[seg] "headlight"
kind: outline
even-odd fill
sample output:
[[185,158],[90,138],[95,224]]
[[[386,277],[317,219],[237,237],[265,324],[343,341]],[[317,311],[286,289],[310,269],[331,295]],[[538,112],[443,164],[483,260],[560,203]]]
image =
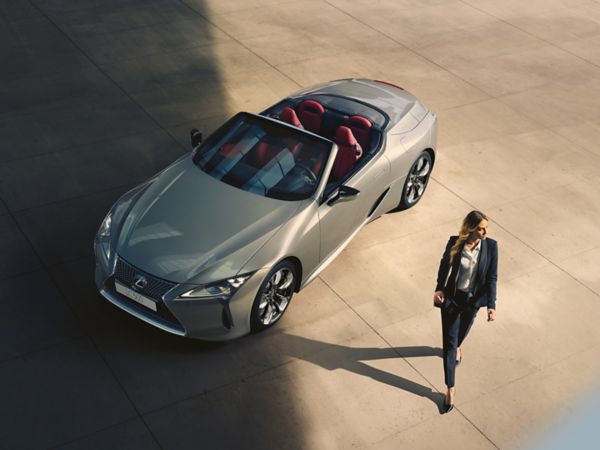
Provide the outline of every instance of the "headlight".
[[98,236],[101,238],[109,238],[110,236],[111,227],[112,223],[112,210],[108,212],[108,213],[105,217],[100,227],[98,232]]
[[111,235],[112,221],[113,209],[111,209],[105,217],[99,228],[97,235],[97,246],[105,256],[108,261],[111,257]]
[[182,300],[189,299],[211,299],[215,298],[228,299],[250,278],[251,274],[246,274],[244,275],[235,277],[215,283],[199,286],[180,295],[178,298]]

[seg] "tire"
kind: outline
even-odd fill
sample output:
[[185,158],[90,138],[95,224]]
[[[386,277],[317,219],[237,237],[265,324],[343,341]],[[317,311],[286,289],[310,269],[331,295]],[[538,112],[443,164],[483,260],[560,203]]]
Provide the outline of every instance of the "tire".
[[294,265],[289,261],[281,261],[270,271],[263,281],[258,291],[252,307],[251,316],[251,332],[259,332],[272,326],[279,321],[287,309],[291,301],[296,283],[296,270]]
[[422,151],[413,164],[406,178],[398,208],[400,210],[405,210],[410,208],[417,204],[423,196],[427,186],[433,165],[430,153],[426,151]]

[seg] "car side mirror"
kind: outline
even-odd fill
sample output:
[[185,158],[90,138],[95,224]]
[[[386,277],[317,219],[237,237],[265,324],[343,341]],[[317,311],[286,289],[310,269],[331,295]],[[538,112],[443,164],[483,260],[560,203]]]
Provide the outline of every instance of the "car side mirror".
[[192,148],[194,148],[199,145],[202,141],[203,137],[201,132],[197,129],[195,128],[190,131],[190,136]]
[[360,191],[354,188],[344,185],[340,185],[334,192],[327,201],[328,206],[333,206],[335,203],[347,201],[351,200],[357,197],[360,193]]

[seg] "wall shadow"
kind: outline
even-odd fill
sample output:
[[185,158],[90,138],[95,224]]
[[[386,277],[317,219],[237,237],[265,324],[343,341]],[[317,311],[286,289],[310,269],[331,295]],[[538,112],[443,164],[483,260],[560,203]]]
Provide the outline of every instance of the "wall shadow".
[[[0,113],[0,213],[3,242],[14,242],[0,256],[2,264],[12,271],[0,275],[3,280],[14,279],[14,308],[9,310],[20,331],[18,338],[0,330],[0,337],[15,356],[34,351],[60,353],[69,340],[91,340],[106,371],[102,372],[112,390],[105,395],[128,400],[146,426],[141,428],[164,448],[188,448],[205,439],[194,426],[184,428],[168,421],[151,422],[150,415],[175,413],[184,404],[204,403],[204,394],[229,383],[235,385],[235,397],[224,404],[253,403],[266,421],[275,418],[297,448],[304,447],[302,428],[293,404],[277,401],[288,393],[289,386],[274,387],[270,395],[257,397],[239,381],[269,367],[282,366],[285,355],[272,354],[257,364],[248,360],[248,353],[260,358],[260,339],[229,344],[210,344],[173,338],[107,305],[94,287],[92,239],[110,204],[126,189],[146,180],[189,149],[189,128],[198,127],[206,134],[231,113],[218,56],[214,52],[215,42],[231,39],[207,21],[209,13],[203,0],[187,3],[176,0],[126,0],[96,1],[30,0],[27,10],[18,11],[3,0],[2,11],[16,11],[0,15],[1,57],[12,64],[2,66],[0,77],[4,84]],[[49,448],[87,436],[100,441],[115,427],[107,404],[89,408],[84,397],[66,397],[60,405],[35,404],[36,411],[25,410],[22,404],[4,404],[3,409],[21,411],[5,438],[5,445],[26,448]],[[245,428],[252,411],[233,408],[204,418],[189,414],[190,424],[212,419],[213,429],[204,430],[216,438],[228,433],[230,423]],[[19,300],[18,277],[38,270],[54,282],[28,303]],[[65,304],[34,327],[27,326],[28,309],[52,297]],[[45,388],[60,395],[86,384],[76,376],[86,371],[74,366],[70,380],[53,379]],[[246,432],[246,448],[262,447],[280,438],[280,430],[263,428],[259,437],[251,431]],[[31,366],[15,360],[14,379],[27,379]],[[114,448],[129,448],[118,432],[110,440]],[[67,337],[57,326],[62,322],[76,325]],[[47,422],[31,419],[44,416]],[[35,371],[47,372],[39,365]]]

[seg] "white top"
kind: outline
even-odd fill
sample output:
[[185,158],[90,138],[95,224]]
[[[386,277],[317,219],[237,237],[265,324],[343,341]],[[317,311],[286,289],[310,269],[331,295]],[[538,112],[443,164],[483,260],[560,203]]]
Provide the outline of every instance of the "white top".
[[461,253],[460,267],[457,285],[457,289],[466,292],[468,292],[475,278],[479,252],[481,247],[481,240],[472,250],[468,250],[465,245]]

